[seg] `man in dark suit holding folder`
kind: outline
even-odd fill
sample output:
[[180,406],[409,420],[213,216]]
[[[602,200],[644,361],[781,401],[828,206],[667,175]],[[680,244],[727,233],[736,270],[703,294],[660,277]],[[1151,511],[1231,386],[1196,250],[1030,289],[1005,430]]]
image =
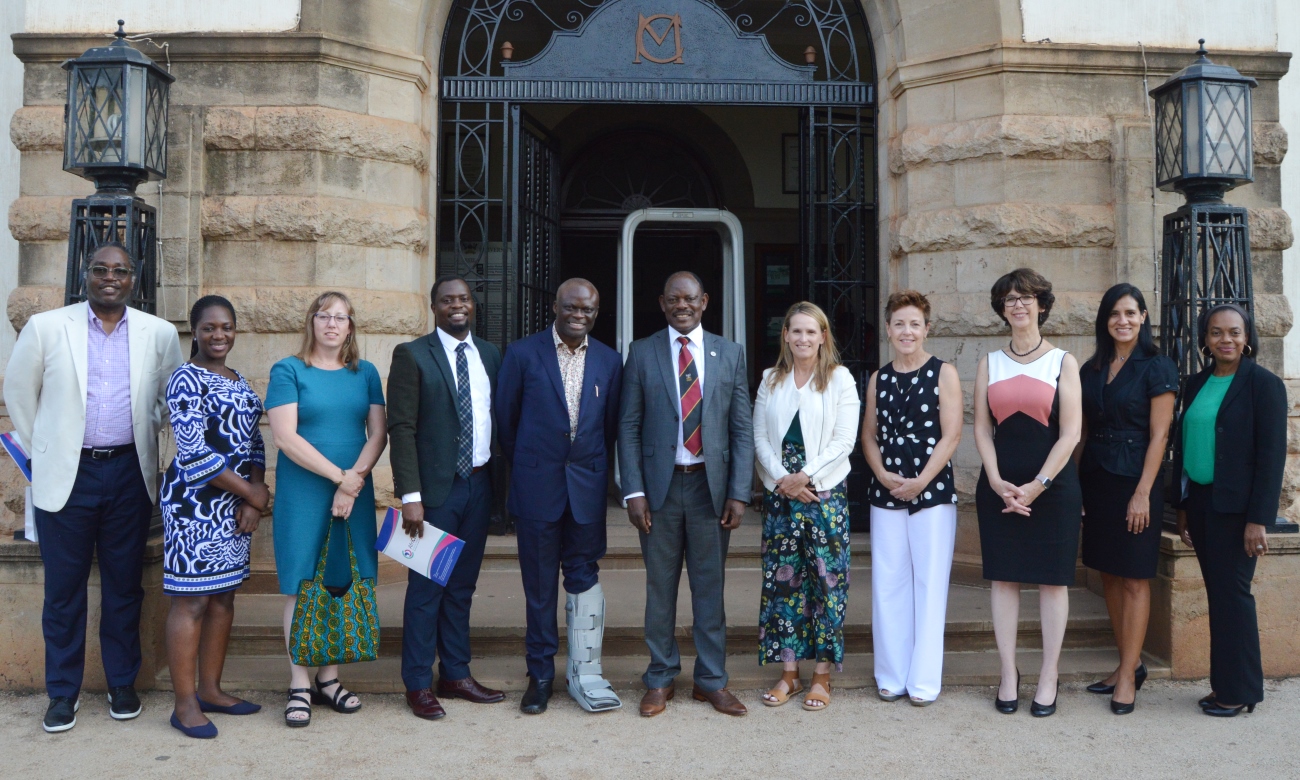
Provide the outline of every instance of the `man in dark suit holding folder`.
[[[432,334],[398,346],[393,353],[387,390],[390,455],[396,495],[401,496],[403,525],[409,535],[422,534],[424,520],[464,541],[461,555],[444,587],[413,571],[409,573],[404,608],[402,671],[409,705],[416,716],[435,721],[446,714],[437,696],[461,698],[477,703],[500,702],[505,694],[482,686],[470,675],[470,609],[485,548],[491,501],[491,478],[487,470],[492,444],[491,402],[501,361],[499,349],[471,334],[475,305],[468,283],[459,277],[440,278],[430,291],[436,327]],[[436,696],[432,686],[432,663],[441,660]]]
[[538,715],[546,710],[555,675],[554,656],[558,650],[558,575],[564,573],[569,656],[566,674],[569,693],[585,710],[596,712],[619,708],[622,703],[602,675],[601,652],[604,624],[604,596],[598,581],[599,561],[606,551],[606,516],[609,461],[617,430],[622,369],[618,352],[588,337],[599,312],[599,293],[589,281],[572,278],[560,285],[553,308],[556,316],[553,327],[510,344],[502,364],[494,408],[499,440],[512,469],[508,511],[515,516],[520,564],[527,607],[526,651],[529,685],[521,703],[521,712]]

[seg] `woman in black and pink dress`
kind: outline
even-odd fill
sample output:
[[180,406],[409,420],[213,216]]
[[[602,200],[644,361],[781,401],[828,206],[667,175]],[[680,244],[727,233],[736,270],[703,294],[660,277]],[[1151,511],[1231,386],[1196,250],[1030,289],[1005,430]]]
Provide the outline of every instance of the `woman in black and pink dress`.
[[1044,657],[1030,713],[1040,718],[1055,713],[1059,658],[1068,616],[1068,586],[1074,583],[1081,519],[1081,491],[1071,456],[1081,432],[1082,418],[1079,370],[1076,358],[1047,342],[1040,332],[1054,301],[1050,282],[1031,269],[1020,268],[998,279],[991,291],[992,308],[1012,329],[1007,349],[990,352],[978,365],[975,396],[975,442],[983,463],[976,496],[985,579],[992,580],[992,614],[1003,676],[994,706],[1009,715],[1018,709],[1019,672],[1015,655],[1021,583],[1038,585]]

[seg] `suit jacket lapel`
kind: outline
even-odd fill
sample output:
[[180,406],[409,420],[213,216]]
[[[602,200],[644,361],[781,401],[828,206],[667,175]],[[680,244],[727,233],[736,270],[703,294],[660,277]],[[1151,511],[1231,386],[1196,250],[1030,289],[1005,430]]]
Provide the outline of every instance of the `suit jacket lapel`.
[[69,311],[69,319],[65,324],[65,329],[70,347],[80,389],[80,396],[84,407],[87,395],[88,373],[88,336],[89,322],[88,304],[82,303]]
[[134,409],[142,386],[147,347],[147,323],[144,317],[137,316],[132,319],[128,312],[123,318],[131,318],[127,325],[130,368],[130,393],[132,409]]
[[[539,347],[542,351],[541,360],[545,371],[563,406],[567,411],[567,400],[558,361],[558,348],[554,345],[554,338],[539,339]],[[584,370],[584,386],[589,378],[589,372]],[[551,331],[547,330],[548,336]]]
[[1249,380],[1249,375],[1254,369],[1254,364],[1243,359],[1238,368],[1220,405],[1219,416],[1230,405],[1238,394],[1243,390],[1244,386]]
[[454,404],[456,397],[456,384],[450,363],[440,337],[436,331],[427,336],[429,349],[435,364],[441,372]]
[[673,362],[670,343],[669,328],[654,337],[656,341],[655,351],[659,358],[658,362],[668,394],[674,406],[680,410],[681,396],[676,367]]
[[706,331],[703,338],[703,357],[705,370],[704,374],[703,413],[706,418],[712,405],[711,401],[715,395],[715,389],[718,383],[720,368],[720,359],[717,355],[719,342],[722,338]]

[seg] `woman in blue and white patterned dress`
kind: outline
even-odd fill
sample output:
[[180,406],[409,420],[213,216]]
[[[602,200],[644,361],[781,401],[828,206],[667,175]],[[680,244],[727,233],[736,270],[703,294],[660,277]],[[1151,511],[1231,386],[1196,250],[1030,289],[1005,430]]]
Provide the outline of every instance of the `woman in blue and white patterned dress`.
[[176,697],[171,724],[190,737],[213,738],[218,731],[203,713],[251,714],[261,707],[225,694],[219,686],[233,617],[234,592],[250,575],[250,541],[270,500],[264,480],[264,443],[258,428],[263,411],[262,402],[240,374],[225,365],[236,338],[236,316],[231,302],[219,296],[205,296],[195,303],[190,318],[193,337],[190,361],[173,372],[166,394],[178,451],[165,476],[160,500],[164,527],[164,592],[172,597],[166,628],[169,664]]

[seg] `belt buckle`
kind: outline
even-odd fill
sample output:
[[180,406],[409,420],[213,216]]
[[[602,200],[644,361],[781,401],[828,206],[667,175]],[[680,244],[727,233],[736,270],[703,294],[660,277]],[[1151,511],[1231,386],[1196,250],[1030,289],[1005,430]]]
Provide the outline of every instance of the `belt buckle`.
[[91,457],[95,460],[106,460],[111,458],[113,453],[113,448],[91,448]]

